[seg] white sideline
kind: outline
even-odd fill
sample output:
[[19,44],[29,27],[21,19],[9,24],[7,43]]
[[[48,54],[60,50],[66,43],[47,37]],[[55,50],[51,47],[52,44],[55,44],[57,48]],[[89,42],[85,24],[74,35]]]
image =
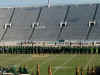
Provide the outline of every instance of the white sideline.
[[[76,55],[74,55],[68,60],[66,60],[63,64],[62,63],[60,67],[63,66],[71,61]],[[53,75],[57,72],[60,68],[56,68],[56,69],[53,73]]]
[[94,59],[95,55],[92,55],[92,56],[88,62],[85,66],[84,69],[86,70],[88,66],[92,61]]

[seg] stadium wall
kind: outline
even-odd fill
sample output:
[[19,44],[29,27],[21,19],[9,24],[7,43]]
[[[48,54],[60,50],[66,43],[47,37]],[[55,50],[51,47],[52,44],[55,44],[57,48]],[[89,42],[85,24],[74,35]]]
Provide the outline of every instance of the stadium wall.
[[77,42],[73,41],[67,41],[63,42],[53,41],[39,41],[29,42],[23,41],[25,42],[12,41],[8,41],[6,42],[0,42],[0,46],[38,46],[51,47],[59,47],[57,46],[61,47],[59,46],[65,46],[78,47],[96,47],[100,46],[100,42],[99,41],[95,42],[89,42],[91,41],[87,42],[79,42],[75,41]]

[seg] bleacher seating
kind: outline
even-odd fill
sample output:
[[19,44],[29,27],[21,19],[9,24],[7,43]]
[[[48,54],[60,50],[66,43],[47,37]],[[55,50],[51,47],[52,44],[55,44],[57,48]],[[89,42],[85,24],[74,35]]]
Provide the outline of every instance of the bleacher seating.
[[[29,36],[32,35],[30,38],[30,40],[35,41],[56,41],[58,37],[61,40],[86,40],[86,37],[88,33],[89,27],[89,21],[91,21],[96,9],[96,5],[98,4],[84,4],[82,5],[71,5],[59,6],[49,7],[51,8],[45,7],[41,7],[41,13],[39,7],[35,8],[36,7],[29,7],[15,8],[15,10],[11,20],[11,24],[12,24],[11,28],[8,29],[3,38],[1,41],[14,41],[18,40],[20,41],[24,40],[28,40]],[[2,25],[8,23],[13,11],[13,8],[0,8],[0,17],[1,15],[0,21],[1,25],[0,26],[0,31],[1,33],[0,38],[3,35],[4,29],[2,29]],[[98,29],[100,28],[99,23],[100,17],[99,15],[100,9],[98,5],[98,10],[95,17],[96,24],[91,31],[92,32],[89,32],[88,38],[87,40],[100,40],[99,37],[100,30]],[[59,24],[64,21],[64,19],[66,16],[66,12],[69,6],[70,6],[70,9],[68,11],[66,21],[68,25],[68,26],[63,28],[60,36],[58,36],[60,31],[60,29]],[[39,26],[34,29],[34,32],[32,32],[33,28],[30,26],[38,20]]]

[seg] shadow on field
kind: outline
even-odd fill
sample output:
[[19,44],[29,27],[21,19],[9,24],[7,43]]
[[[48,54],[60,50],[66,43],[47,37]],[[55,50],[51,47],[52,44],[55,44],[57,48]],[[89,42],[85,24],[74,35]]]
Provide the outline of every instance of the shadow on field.
[[96,75],[100,75],[100,66],[98,67],[96,67]]

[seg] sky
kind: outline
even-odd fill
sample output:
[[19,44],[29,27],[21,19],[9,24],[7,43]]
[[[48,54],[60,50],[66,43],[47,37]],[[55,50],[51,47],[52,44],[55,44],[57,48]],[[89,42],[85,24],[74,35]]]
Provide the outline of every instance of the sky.
[[[17,7],[30,6],[36,7],[45,6],[48,4],[48,0],[0,0],[0,7]],[[50,0],[50,2],[51,6],[60,5],[73,4],[87,4],[100,3],[100,0]]]

